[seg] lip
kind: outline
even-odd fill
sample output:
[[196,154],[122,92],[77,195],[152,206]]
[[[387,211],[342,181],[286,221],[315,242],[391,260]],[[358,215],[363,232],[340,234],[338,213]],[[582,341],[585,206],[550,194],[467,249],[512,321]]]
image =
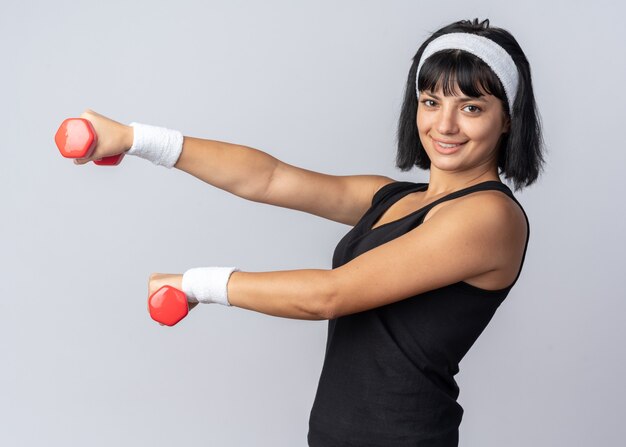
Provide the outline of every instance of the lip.
[[467,141],[463,142],[447,141],[435,139],[431,137],[431,138],[433,141],[442,143],[447,144],[465,144],[466,142]]
[[[463,147],[466,142],[462,143],[456,142],[451,142],[449,143],[438,140],[435,139],[431,137],[431,139],[436,150],[437,151],[442,154],[447,155],[452,154],[456,152]],[[451,148],[444,148],[437,144],[439,142],[446,144],[458,144],[458,146]]]

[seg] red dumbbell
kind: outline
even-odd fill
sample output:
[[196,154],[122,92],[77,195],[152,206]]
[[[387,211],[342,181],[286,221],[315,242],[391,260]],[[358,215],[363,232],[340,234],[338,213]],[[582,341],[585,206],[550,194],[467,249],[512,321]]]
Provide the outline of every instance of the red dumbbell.
[[[85,158],[90,157],[97,143],[97,135],[92,125],[88,120],[81,118],[67,118],[60,126],[55,136],[55,142],[62,155],[67,158]],[[93,160],[95,164],[112,166],[120,163],[124,156],[124,152],[122,154],[106,157],[97,160]]]
[[160,288],[149,297],[148,304],[150,315],[152,319],[162,324],[169,326],[173,326],[186,317],[189,311],[189,307],[185,293],[178,289],[170,286],[165,285]]

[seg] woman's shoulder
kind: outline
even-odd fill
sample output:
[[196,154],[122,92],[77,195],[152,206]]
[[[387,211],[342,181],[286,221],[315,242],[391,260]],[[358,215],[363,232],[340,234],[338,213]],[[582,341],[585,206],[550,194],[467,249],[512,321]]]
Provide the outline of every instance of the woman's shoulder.
[[468,216],[475,213],[488,214],[494,219],[501,220],[508,223],[517,222],[525,225],[526,221],[525,211],[509,189],[504,184],[505,188],[497,188],[474,191],[470,194],[465,195],[451,202],[464,209],[463,210]]
[[529,223],[524,209],[511,192],[499,188],[474,191],[449,202],[446,207],[450,213],[440,213],[439,218],[444,219],[454,216],[464,221],[480,219],[486,225],[501,236],[502,240],[514,245],[522,244],[527,238],[529,230]]

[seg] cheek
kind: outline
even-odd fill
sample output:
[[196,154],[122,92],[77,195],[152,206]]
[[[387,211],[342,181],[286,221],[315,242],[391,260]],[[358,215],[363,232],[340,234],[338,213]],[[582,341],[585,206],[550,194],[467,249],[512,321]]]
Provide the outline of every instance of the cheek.
[[488,119],[490,120],[470,122],[465,128],[466,135],[471,139],[478,141],[494,141],[498,139],[500,135],[499,130],[501,124],[496,120]]
[[420,113],[418,109],[418,111],[416,119],[416,124],[418,128],[419,133],[422,133],[430,128],[432,125],[428,117],[428,115]]

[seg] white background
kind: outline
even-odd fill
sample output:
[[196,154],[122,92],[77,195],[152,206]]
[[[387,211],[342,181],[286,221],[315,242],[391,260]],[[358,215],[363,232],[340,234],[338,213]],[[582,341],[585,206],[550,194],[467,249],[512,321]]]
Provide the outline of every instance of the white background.
[[89,108],[124,123],[135,121],[182,130],[185,135],[232,142],[259,148],[290,164],[331,174],[382,174],[401,180],[428,182],[426,171],[401,172],[394,167],[396,125],[411,59],[430,32],[459,19],[490,18],[491,25],[511,31],[529,59],[548,152],[546,170],[537,183],[516,195],[530,217],[531,233],[524,269],[515,287],[459,367],[460,403],[466,411],[460,429],[461,446],[502,447],[619,445],[624,436],[624,276],[624,120],[625,116],[623,10],[616,2],[546,1],[327,1],[67,1],[3,2],[0,16],[1,92],[0,237],[0,444],[4,446],[90,446],[133,445],[305,446],[309,415],[323,360],[327,323],[281,319],[241,309],[207,305],[198,307],[183,323],[168,329],[150,320],[146,308],[148,274],[155,272],[180,273],[194,266],[236,265],[246,272],[331,267],[332,250],[349,227],[299,212],[245,201],[174,169],[168,170],[128,155],[119,167],[76,166],[60,155],[52,139],[60,122]]

